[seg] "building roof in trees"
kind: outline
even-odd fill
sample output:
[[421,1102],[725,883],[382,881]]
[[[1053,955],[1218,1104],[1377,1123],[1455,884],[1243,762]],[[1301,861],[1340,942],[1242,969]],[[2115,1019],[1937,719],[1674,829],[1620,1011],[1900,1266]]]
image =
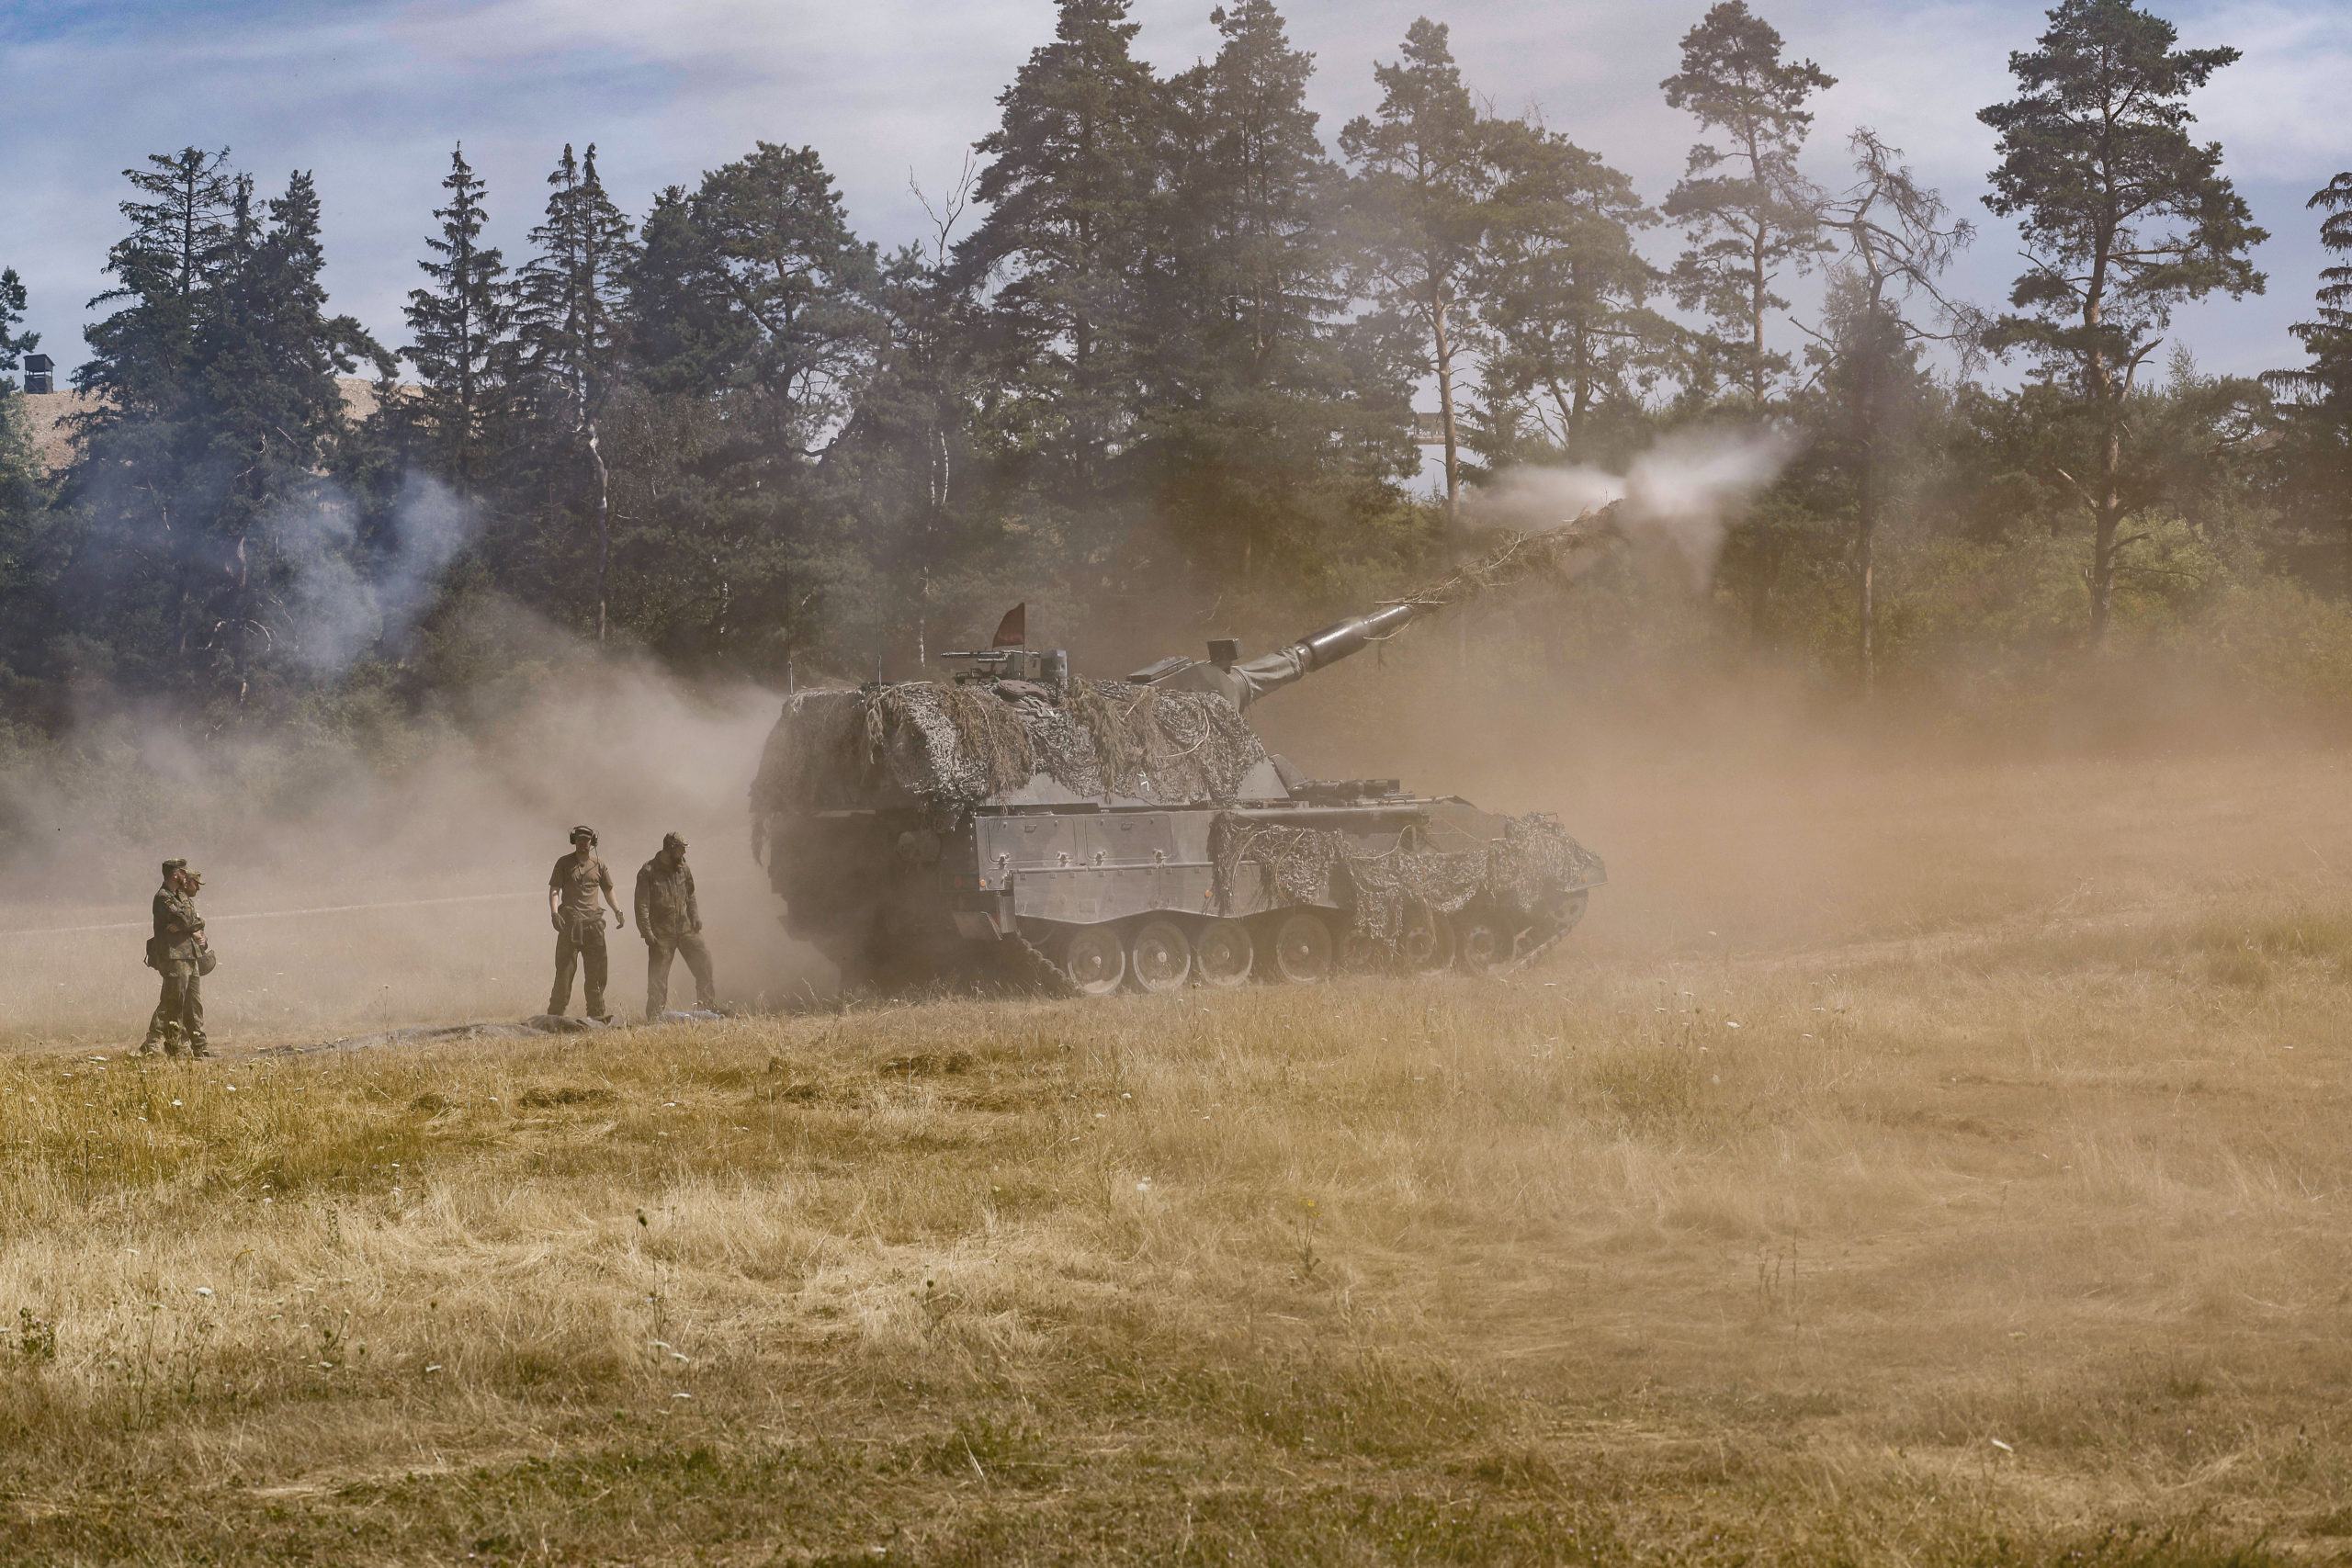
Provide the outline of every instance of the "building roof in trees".
[[[46,473],[56,473],[71,464],[74,453],[69,416],[89,406],[90,399],[78,389],[64,389],[48,393],[22,393],[30,436]],[[347,417],[356,423],[370,417],[379,406],[378,383],[371,378],[354,377],[337,378]],[[412,389],[409,383],[398,384],[403,393]]]

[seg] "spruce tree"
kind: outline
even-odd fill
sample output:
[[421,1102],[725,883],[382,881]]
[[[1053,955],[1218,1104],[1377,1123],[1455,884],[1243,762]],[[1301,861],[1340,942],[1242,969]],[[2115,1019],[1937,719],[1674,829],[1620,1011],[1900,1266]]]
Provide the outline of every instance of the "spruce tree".
[[2312,195],[2306,207],[2326,212],[2319,229],[2322,247],[2347,259],[2322,269],[2313,318],[2289,328],[2309,355],[2305,367],[2267,372],[2261,379],[2284,400],[2286,489],[2291,508],[2317,526],[2339,534],[2345,554],[2344,588],[2352,594],[2352,172],[2345,172]]
[[602,450],[598,423],[619,382],[623,363],[628,276],[635,259],[630,223],[608,197],[598,175],[594,144],[578,159],[568,143],[548,182],[551,189],[543,221],[529,233],[536,253],[521,272],[517,314],[520,376],[544,441],[584,458],[590,476],[585,503],[594,521],[595,625],[599,642],[607,630],[607,581],[611,558],[610,471]]
[[194,673],[188,661],[199,589],[219,579],[222,569],[205,525],[222,482],[198,424],[202,397],[197,341],[229,246],[238,188],[226,154],[190,147],[123,172],[134,193],[119,206],[130,231],[109,249],[107,269],[116,283],[90,304],[115,308],[83,333],[92,354],[73,377],[90,402],[74,420],[78,448],[62,496],[82,527],[61,614],[67,624],[106,632],[107,658],[136,682],[187,688]]
[[432,215],[442,221],[439,235],[426,241],[437,258],[419,261],[432,286],[412,291],[403,314],[413,340],[401,352],[419,371],[420,389],[401,414],[420,427],[435,468],[464,493],[477,493],[490,479],[502,442],[512,366],[513,289],[500,249],[481,243],[487,219],[483,199],[486,187],[465,160],[461,144],[453,151],[450,172],[442,183],[448,203]]
[[133,229],[109,255],[119,287],[100,299],[121,308],[85,332],[94,352],[76,381],[102,397],[85,420],[81,452],[67,488],[87,525],[69,620],[104,628],[135,680],[169,689],[243,698],[285,658],[300,659],[297,579],[331,555],[333,570],[348,570],[349,529],[323,522],[318,476],[346,428],[336,376],[366,357],[388,377],[390,359],[352,319],[326,314],[316,191],[308,174],[293,174],[282,197],[257,208],[251,179],[228,172],[224,156],[190,150],[128,173],[142,199],[123,204]]
[[85,331],[93,356],[75,371],[74,384],[96,400],[87,428],[97,431],[127,419],[173,412],[189,373],[201,298],[214,282],[229,235],[236,181],[227,168],[227,150],[210,153],[191,146],[174,155],[151,154],[145,167],[123,171],[137,195],[119,207],[132,230],[110,249],[107,269],[117,285],[90,301],[93,308],[112,303],[119,308]]
[[1666,216],[1686,227],[1693,243],[1678,260],[1671,277],[1679,304],[1702,312],[1715,324],[1714,350],[1752,408],[1762,409],[1791,361],[1764,346],[1769,312],[1789,305],[1773,288],[1783,267],[1804,268],[1822,247],[1813,190],[1795,164],[1813,116],[1803,107],[1813,94],[1836,85],[1813,61],[1784,62],[1781,37],[1741,0],[1722,0],[1681,39],[1681,70],[1660,84],[1669,106],[1690,112],[1705,129],[1724,130],[1730,144],[1697,143],[1688,153],[1686,174],[1663,204]]
[[221,483],[207,523],[223,573],[204,599],[204,643],[223,680],[233,679],[242,698],[261,669],[282,656],[316,669],[317,650],[305,645],[305,584],[352,572],[353,524],[322,476],[348,424],[338,378],[368,360],[389,381],[392,359],[353,318],[327,314],[318,196],[311,175],[298,170],[261,214],[253,210],[251,181],[238,180],[220,276],[197,340],[204,392],[192,419]]
[[1398,63],[1374,66],[1383,101],[1374,115],[1351,120],[1339,140],[1357,175],[1348,197],[1355,288],[1383,310],[1408,324],[1425,370],[1437,378],[1449,527],[1458,521],[1462,470],[1456,387],[1476,336],[1475,283],[1483,264],[1497,178],[1492,125],[1479,115],[1451,53],[1446,27],[1421,17],[1409,27]]
[[1102,502],[1110,458],[1133,436],[1139,316],[1156,271],[1148,243],[1158,179],[1159,84],[1129,50],[1138,26],[1127,19],[1128,0],[1059,0],[1055,42],[1036,48],[1001,98],[1001,122],[976,146],[984,160],[976,196],[991,206],[988,218],[956,250],[961,276],[974,288],[992,288],[986,316],[989,352],[1007,392],[998,417],[1008,440],[1044,457],[1066,504],[1085,509]]
[[[23,322],[28,303],[28,291],[20,276],[12,266],[0,271],[0,373],[13,372],[19,368],[21,357],[38,348],[40,333],[16,331]],[[0,374],[0,398],[17,389],[11,377]]]
[[889,342],[875,249],[850,231],[834,184],[815,151],[759,142],[751,154],[707,172],[696,190],[673,187],[656,198],[629,280],[632,391],[613,436],[617,504],[637,525],[616,533],[616,558],[631,571],[630,606],[660,620],[663,644],[687,655],[763,662],[779,671],[817,615],[841,612],[848,585],[885,561],[895,569],[907,523],[892,458],[901,409],[897,394],[875,387]]
[[2139,507],[2125,467],[2124,413],[2139,368],[2161,343],[2175,305],[2221,290],[2234,298],[2264,288],[2246,252],[2267,237],[2220,168],[2221,145],[2191,141],[2188,95],[2240,56],[2232,47],[2178,51],[2177,28],[2128,0],[2061,0],[2035,50],[2009,57],[2021,96],[1979,112],[2000,137],[1988,208],[2018,220],[2029,266],[2009,295],[2014,310],[1986,334],[1987,347],[2025,349],[2046,381],[2067,388],[2070,407],[2085,427],[2086,472],[2061,474],[2092,520],[2087,642],[2097,648],[2109,631],[2120,551],[2132,542],[2120,527]]
[[1145,362],[1145,412],[1159,508],[1219,581],[1250,583],[1266,548],[1314,547],[1318,523],[1338,521],[1370,480],[1377,496],[1418,464],[1417,452],[1396,439],[1406,388],[1350,353],[1342,260],[1331,227],[1343,176],[1323,148],[1306,100],[1313,57],[1292,47],[1272,0],[1241,0],[1211,15],[1224,40],[1216,56],[1171,80],[1161,229],[1168,274],[1148,300],[1153,324]]
[[[27,673],[52,626],[40,557],[47,511],[39,458],[25,421],[25,405],[12,377],[0,374],[0,691],[13,673]],[[17,332],[28,305],[28,291],[13,267],[0,271],[0,371],[16,369],[21,355],[38,347],[39,334]],[[0,735],[5,735],[7,715],[0,706]]]
[[1345,300],[1329,221],[1340,175],[1317,135],[1317,116],[1305,106],[1314,57],[1292,47],[1272,0],[1242,0],[1211,13],[1224,41],[1216,57],[1171,83],[1178,147],[1169,201],[1175,291],[1191,295],[1189,325],[1210,335],[1204,351],[1243,379],[1264,381],[1293,376],[1314,353]]

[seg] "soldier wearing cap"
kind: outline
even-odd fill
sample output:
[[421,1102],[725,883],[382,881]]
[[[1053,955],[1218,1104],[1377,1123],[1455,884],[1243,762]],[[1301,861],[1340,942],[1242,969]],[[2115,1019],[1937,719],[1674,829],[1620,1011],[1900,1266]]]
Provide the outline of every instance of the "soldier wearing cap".
[[171,1056],[178,1056],[184,1043],[193,1058],[209,1058],[200,990],[202,967],[207,947],[204,919],[195,908],[195,897],[201,886],[201,874],[190,870],[185,859],[175,858],[162,863],[162,883],[153,900],[153,933],[147,945],[147,963],[162,976],[160,998],[138,1054],[152,1056],[160,1045]]
[[550,918],[558,935],[555,975],[547,1012],[560,1016],[568,1011],[575,964],[583,969],[583,1004],[588,1017],[605,1018],[605,993],[609,970],[599,895],[618,926],[627,924],[616,899],[609,870],[594,851],[598,839],[593,829],[582,824],[571,830],[572,852],[557,860],[548,881]]
[[665,835],[662,850],[640,868],[637,877],[634,903],[640,935],[648,949],[647,1018],[652,1021],[667,1010],[668,984],[674,956],[683,955],[695,982],[699,1009],[715,1010],[717,1001],[711,960],[704,942],[693,875],[686,863],[686,840],[673,831]]

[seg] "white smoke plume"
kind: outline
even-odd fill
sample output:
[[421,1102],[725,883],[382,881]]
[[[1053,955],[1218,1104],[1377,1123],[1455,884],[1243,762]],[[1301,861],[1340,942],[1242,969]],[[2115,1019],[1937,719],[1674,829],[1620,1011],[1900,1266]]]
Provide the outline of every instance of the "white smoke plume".
[[1471,496],[1469,512],[1479,522],[1531,533],[1562,525],[1583,513],[1619,500],[1626,502],[1620,525],[1632,536],[1650,535],[1673,547],[1701,581],[1711,581],[1726,533],[1748,497],[1770,482],[1794,454],[1797,443],[1788,434],[1770,431],[1710,429],[1670,434],[1636,458],[1623,476],[1588,466],[1528,466],[1509,470]]
[[280,532],[298,561],[292,608],[295,655],[306,667],[322,674],[338,674],[366,649],[380,642],[396,642],[405,635],[426,606],[442,570],[464,546],[473,528],[470,509],[451,489],[428,476],[412,474],[403,484],[382,553],[370,561],[356,536],[354,507],[338,495],[280,522]]

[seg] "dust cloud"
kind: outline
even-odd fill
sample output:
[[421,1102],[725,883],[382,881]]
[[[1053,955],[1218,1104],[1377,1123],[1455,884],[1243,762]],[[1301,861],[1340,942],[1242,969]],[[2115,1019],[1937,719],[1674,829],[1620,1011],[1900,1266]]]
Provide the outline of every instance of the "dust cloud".
[[[723,1000],[761,1008],[828,986],[831,971],[778,929],[778,907],[751,853],[745,795],[779,700],[747,682],[684,682],[639,661],[582,660],[551,642],[550,658],[481,710],[362,740],[247,743],[197,739],[152,714],[116,710],[85,715],[66,758],[18,767],[0,783],[0,1037],[131,1044],[153,1005],[153,976],[140,960],[160,859],[184,855],[207,876],[202,903],[222,964],[205,987],[214,1041],[240,1047],[407,1025],[526,1016],[545,1007],[554,941],[544,902],[547,875],[575,822],[594,826],[626,911],[638,869],[672,829],[686,837]],[[607,932],[613,967],[607,1006],[632,1015],[644,1006],[644,953],[631,914],[630,929]],[[694,997],[683,962],[672,974],[673,1006]]]
[[1876,947],[1973,931],[2039,940],[2053,922],[2170,919],[2245,889],[2333,908],[2352,893],[2352,821],[2341,809],[2352,766],[2341,732],[2294,715],[2259,716],[2241,701],[2180,705],[2126,734],[2098,733],[2064,711],[2010,730],[1960,731],[1899,702],[1868,710],[1797,677],[1762,668],[1544,671],[1474,638],[1464,658],[1451,637],[1396,643],[1382,664],[1353,660],[1253,707],[1252,723],[1311,779],[1394,775],[1419,794],[1459,794],[1493,811],[1550,811],[1609,866],[1585,921],[1547,964],[1628,966],[1642,974],[1694,959],[1788,956],[1829,964],[1864,961]]
[[[2126,743],[2101,742],[2052,705],[2022,733],[1963,734],[1912,704],[1862,705],[1756,662],[1674,664],[1645,652],[1547,663],[1528,628],[1575,606],[1538,596],[1477,624],[1470,639],[1411,634],[1253,706],[1251,723],[1310,778],[1386,777],[1506,812],[1548,811],[1609,863],[1610,883],[1550,964],[1652,966],[1781,953],[1860,963],[1876,944],[2178,912],[2249,884],[2334,908],[2352,870],[2352,824],[2340,810],[2352,766],[2339,733],[2259,719],[2243,702],[2182,698]],[[524,1016],[544,1005],[553,939],[543,907],[546,874],[574,821],[596,827],[622,902],[665,830],[688,837],[725,999],[766,1008],[826,994],[831,968],[786,938],[749,840],[745,796],[779,698],[750,683],[684,682],[639,660],[592,658],[551,635],[495,702],[371,742],[247,745],[194,739],[153,716],[119,710],[85,716],[72,763],[20,768],[0,784],[0,1041],[119,1050],[134,1043],[154,993],[139,956],[159,858],[186,854],[209,875],[204,903],[223,963],[206,988],[215,1040],[234,1048],[325,1039],[394,1026]],[[642,947],[634,930],[611,933],[613,1009],[642,1008]],[[1521,504],[1578,503],[1569,475]],[[2112,696],[2095,692],[2074,706],[2112,716]],[[1722,495],[1734,479],[1707,479],[1693,493]],[[1711,471],[1754,472],[1754,453]],[[692,995],[681,964],[671,995]]]

